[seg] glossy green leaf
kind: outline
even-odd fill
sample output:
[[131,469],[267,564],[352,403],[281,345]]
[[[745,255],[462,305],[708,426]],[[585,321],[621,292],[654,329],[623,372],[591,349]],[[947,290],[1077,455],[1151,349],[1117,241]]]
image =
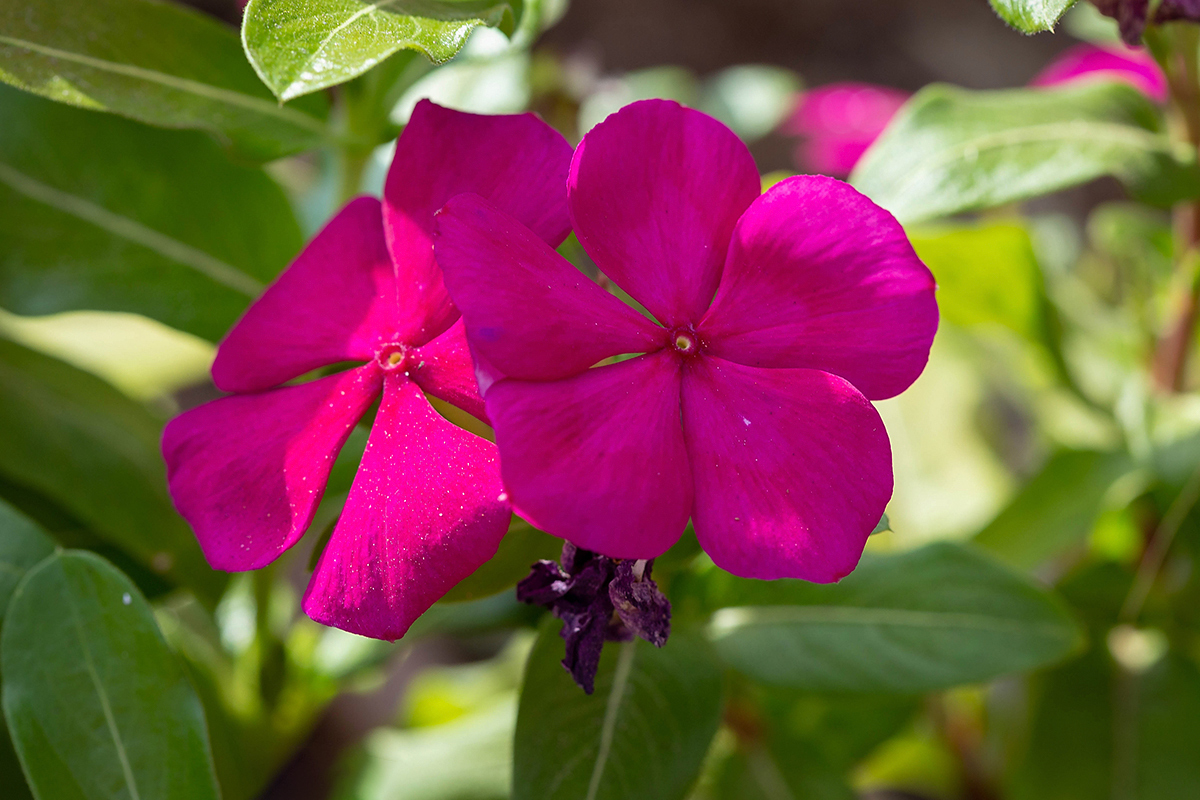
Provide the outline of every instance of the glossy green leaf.
[[1042,195],[1111,174],[1133,185],[1168,193],[1180,182],[1190,182],[1193,192],[1200,190],[1193,153],[1179,153],[1160,129],[1159,114],[1151,102],[1134,88],[1116,83],[1092,82],[1064,87],[974,92],[945,85],[928,86],[911,99],[856,167],[850,182],[906,224],[1000,205]]
[[0,499],[0,625],[2,623],[9,599],[25,572],[53,552],[54,543],[37,525],[4,501]]
[[795,581],[754,582],[713,570],[706,577],[707,607],[717,609],[708,628],[719,654],[726,662],[750,677],[771,684],[826,690],[914,692],[988,680],[1003,674],[1035,668],[1061,658],[1078,645],[1080,633],[1058,600],[1025,578],[971,548],[949,543],[937,543],[911,552],[866,558],[854,573],[837,585],[818,585]]
[[677,630],[661,650],[641,640],[606,645],[592,695],[585,695],[562,666],[563,646],[557,619],[547,618],[530,655],[520,700],[514,747],[513,800],[623,800],[630,797],[681,800],[694,781],[721,718],[721,674],[705,641]]
[[1054,26],[1067,10],[1074,4],[1077,0],[988,0],[996,13],[1010,25],[1027,34],[1053,30]]
[[919,229],[910,232],[910,240],[919,256],[933,272],[938,285],[938,308],[942,319],[962,326],[999,325],[1029,339],[1038,339],[1042,326],[1042,278],[1029,234],[1022,226],[1008,223]]
[[1015,566],[1026,569],[1034,567],[1068,548],[1078,545],[1087,535],[1100,512],[1105,494],[1117,479],[1131,471],[1133,467],[1129,457],[1122,452],[1106,453],[1090,451],[1062,451],[1052,456],[1040,472],[1025,485],[1007,507],[985,528],[976,535],[974,542]]
[[528,522],[514,516],[508,531],[503,539],[495,556],[470,576],[451,589],[444,597],[444,601],[459,601],[480,599],[509,589],[529,574],[531,566],[540,559],[557,560],[562,550],[562,541],[532,527]]
[[36,795],[44,800],[89,800],[169,798],[173,800],[217,800],[218,796],[202,708],[181,666],[162,638],[149,605],[128,578],[98,556],[82,552],[67,552],[49,557],[27,573],[12,597],[0,642],[0,670],[4,674],[3,707],[15,748]]
[[244,13],[242,35],[245,51],[263,81],[283,101],[350,80],[363,73],[400,49],[417,49],[435,63],[448,61],[463,47],[470,32],[481,25],[502,26],[511,33],[521,4],[515,0],[381,0],[373,3],[362,0],[251,0]]
[[101,536],[156,573],[195,589],[205,599],[217,597],[226,578],[208,567],[188,526],[175,512],[169,499],[159,445],[161,424],[141,406],[125,397],[106,383],[71,366],[0,339],[0,475],[51,498]]
[[0,80],[60,102],[115,113],[162,127],[203,129],[232,146],[241,156],[264,161],[317,146],[326,139],[325,102],[315,99],[299,107],[281,107],[259,82],[241,52],[236,34],[218,21],[177,4],[153,0],[59,0],[31,3],[20,0],[0,0]]
[[157,130],[113,116],[78,110],[0,86],[0,205],[5,212],[0,218],[0,306],[19,314],[36,315],[83,308],[135,312],[213,341],[222,337],[248,304],[302,247],[302,237],[284,192],[261,170],[235,165],[218,146],[200,133]]

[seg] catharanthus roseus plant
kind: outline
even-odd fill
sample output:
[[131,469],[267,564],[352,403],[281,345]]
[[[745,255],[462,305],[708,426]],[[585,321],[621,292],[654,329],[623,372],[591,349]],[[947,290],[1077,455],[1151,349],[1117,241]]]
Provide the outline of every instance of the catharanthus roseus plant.
[[[532,116],[479,118],[423,102],[398,143],[383,202],[364,198],[348,204],[251,308],[221,344],[212,371],[217,387],[236,394],[185,413],[167,426],[163,442],[172,495],[214,568],[252,570],[272,562],[302,537],[312,520],[334,460],[356,423],[383,393],[364,456],[344,509],[309,583],[303,607],[313,619],[368,636],[395,640],[436,600],[493,555],[510,519],[492,444],[447,422],[428,404],[424,391],[484,419],[463,331],[432,255],[433,212],[462,190],[480,192],[532,225],[547,242],[559,243],[567,233],[564,186],[569,147],[560,135]],[[293,386],[274,387],[320,367],[348,361],[367,362],[355,369]]]
[[[718,566],[745,577],[835,581],[851,572],[893,491],[888,435],[869,400],[894,396],[916,379],[925,364],[937,324],[933,279],[891,215],[842,182],[820,177],[789,178],[763,194],[751,154],[732,132],[710,117],[665,101],[642,101],[620,110],[585,136],[572,161],[568,198],[575,234],[603,273],[651,313],[644,317],[584,277],[518,221],[479,196],[454,197],[438,216],[437,256],[475,352],[504,377],[486,389],[485,399],[501,453],[502,478],[517,511],[543,530],[615,559],[650,559],[665,553],[692,517],[700,543]],[[605,359],[634,352],[645,355],[593,368]]]

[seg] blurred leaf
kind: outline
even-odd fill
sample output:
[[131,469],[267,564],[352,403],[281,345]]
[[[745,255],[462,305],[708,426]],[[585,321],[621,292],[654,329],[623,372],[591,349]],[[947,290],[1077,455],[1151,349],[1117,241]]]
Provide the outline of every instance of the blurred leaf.
[[159,632],[149,605],[126,577],[98,556],[82,551],[53,555],[26,574],[11,601],[0,641],[5,716],[27,776],[40,798],[171,798],[177,800],[218,798],[202,708],[181,667]]
[[506,800],[509,796],[512,768],[513,731],[516,715],[516,698],[511,697],[494,703],[490,707],[438,726],[405,730],[379,729],[369,735],[364,744],[360,767],[352,779],[345,782],[333,795],[335,800],[484,800]]
[[7,800],[34,800],[27,784],[2,715],[0,715],[0,795]]
[[721,719],[721,674],[705,641],[676,630],[662,650],[640,640],[606,645],[592,695],[585,695],[561,664],[564,647],[557,620],[549,617],[541,629],[527,665],[518,714],[514,750],[513,800],[623,800],[634,795],[663,800],[681,800],[694,781]]
[[398,126],[407,124],[416,105],[421,99],[428,99],[440,105],[469,113],[484,114],[511,114],[527,110],[531,93],[529,75],[531,59],[528,50],[511,41],[494,29],[481,28],[473,31],[459,55],[452,62],[431,71],[413,82],[389,111],[391,123]]
[[2,623],[9,600],[19,581],[28,569],[53,553],[54,543],[37,525],[5,502],[0,499],[0,625]]
[[1125,453],[1064,450],[1052,455],[1042,470],[1025,485],[1006,508],[973,539],[975,543],[1017,567],[1029,569],[1073,546],[1082,543],[1100,512],[1105,495],[1116,480],[1131,471],[1134,466]]
[[213,341],[220,339],[249,303],[302,246],[302,238],[285,194],[263,171],[235,165],[201,133],[159,131],[120,118],[81,111],[0,86],[0,203],[6,211],[0,219],[0,239],[6,243],[0,258],[0,302],[9,310],[30,316],[81,308],[136,312]]
[[504,27],[511,34],[522,5],[516,0],[386,0],[369,3],[359,0],[251,0],[244,12],[242,36],[247,55],[259,75],[271,90],[284,101],[350,80],[363,73],[400,49],[416,49],[438,64],[448,61],[461,49],[471,31],[478,26]]
[[562,541],[536,529],[526,521],[514,516],[495,556],[472,574],[453,588],[443,597],[444,601],[458,601],[479,599],[507,590],[529,574],[531,566],[540,559],[557,560],[562,550]]
[[1054,89],[1038,88],[974,92],[945,85],[932,85],[915,94],[859,163],[852,176],[852,184],[907,224],[1001,205],[1042,195],[1108,175],[1167,196],[1184,182],[1193,194],[1200,183],[1193,153],[1181,155],[1160,129],[1159,113],[1149,99],[1128,85],[1106,82],[1088,82]]
[[1074,4],[1077,0],[988,0],[996,13],[1010,25],[1027,34],[1053,30],[1054,26],[1067,10]]
[[716,800],[845,800],[855,800],[858,796],[852,789],[844,772],[812,760],[804,748],[786,745],[772,746],[758,744],[737,750],[721,766],[717,776],[715,792],[711,796]]
[[[205,129],[244,157],[264,161],[317,146],[325,139],[325,101],[316,98],[300,107],[282,108],[261,85],[242,55],[236,35],[222,23],[180,5],[152,0],[58,0],[42,3],[0,0],[0,80],[57,101],[90,109],[108,111],[162,127]],[[12,121],[15,114],[5,111],[6,124]]]
[[795,107],[797,94],[802,87],[799,77],[792,71],[778,67],[749,64],[726,68],[707,79],[702,90],[698,108],[722,121],[745,141],[754,141],[772,132]]
[[933,272],[938,284],[937,298],[939,311],[944,320],[967,327],[983,324],[1001,325],[1028,339],[1038,341],[1041,330],[1041,276],[1029,233],[1019,225],[1002,223],[977,226],[963,226],[917,230],[910,233],[910,239],[919,256]]
[[159,445],[160,425],[144,408],[93,376],[12,343],[0,339],[0,473],[47,496],[145,566],[195,590],[203,599],[216,600],[226,577],[208,567],[188,526],[175,512],[169,499]]
[[627,104],[644,99],[671,99],[686,105],[694,105],[700,89],[698,81],[692,72],[680,66],[659,66],[627,73],[619,78],[603,82],[598,89],[581,102],[578,115],[579,131],[581,135]]
[[857,570],[837,585],[818,585],[789,580],[763,582],[744,580],[714,569],[705,576],[708,606],[717,609],[709,628],[719,655],[737,670],[763,683],[825,690],[914,692],[988,680],[1003,674],[1035,668],[1063,657],[1079,645],[1080,633],[1061,603],[1043,589],[971,548],[949,543],[938,543],[905,553],[865,558]]
[[885,512],[871,533],[872,535],[891,530],[890,522],[886,513]]
[[1098,797],[1135,797],[1141,800],[1172,800],[1200,795],[1200,672],[1192,661],[1176,654],[1168,655],[1142,673],[1120,672],[1102,648],[1094,648],[1088,655],[1052,672],[1035,685],[1032,727],[1029,742],[1013,773],[1009,789],[1012,800],[1091,800]]

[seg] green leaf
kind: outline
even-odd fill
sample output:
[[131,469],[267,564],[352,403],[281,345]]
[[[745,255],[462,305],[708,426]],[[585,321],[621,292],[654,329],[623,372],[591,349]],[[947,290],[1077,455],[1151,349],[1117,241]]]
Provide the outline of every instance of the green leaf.
[[1076,0],[989,0],[994,11],[1011,26],[1027,34],[1053,30],[1054,26],[1067,10],[1074,4]]
[[1002,223],[974,226],[961,226],[920,229],[910,232],[910,240],[918,255],[933,272],[938,284],[937,299],[942,319],[962,326],[995,325],[1003,326],[1028,339],[1037,341],[1044,323],[1041,313],[1042,279],[1029,233],[1021,225]]
[[142,407],[100,380],[69,365],[0,339],[0,474],[52,499],[100,535],[155,572],[190,587],[208,601],[218,597],[226,577],[208,567],[187,524],[175,513],[167,492],[164,469],[159,450],[160,424]]
[[0,623],[2,623],[9,600],[19,581],[27,570],[51,554],[54,549],[54,543],[37,525],[0,499]]
[[417,49],[435,63],[448,61],[463,47],[471,30],[482,25],[505,28],[510,34],[521,5],[514,0],[342,0],[251,0],[244,12],[242,35],[245,51],[259,76],[281,100],[287,100],[353,79],[401,49]]
[[1117,83],[1091,82],[1066,87],[974,92],[944,85],[927,86],[909,101],[857,166],[850,182],[906,224],[996,206],[1042,195],[1110,174],[1136,186],[1167,186],[1159,191],[1168,195],[1176,183],[1190,180],[1193,193],[1200,184],[1196,176],[1195,153],[1180,154],[1160,129],[1159,115],[1152,103],[1134,88]]
[[38,315],[81,308],[135,312],[216,342],[302,245],[302,237],[284,192],[261,170],[235,165],[213,142],[200,133],[156,130],[118,117],[85,112],[0,86],[0,205],[5,211],[0,220],[0,305],[19,314]]
[[496,555],[472,574],[449,591],[444,597],[443,601],[462,601],[479,599],[507,590],[529,574],[531,566],[540,559],[557,560],[562,550],[562,540],[550,536],[532,527],[528,522],[514,516],[508,531],[502,540]]
[[216,800],[218,796],[202,708],[175,655],[169,650],[155,622],[153,612],[131,581],[98,556],[80,551],[52,555],[26,574],[12,598],[0,642],[4,713],[21,763],[37,797],[88,800],[170,798],[177,800]]
[[1100,512],[1105,495],[1116,480],[1132,470],[1133,466],[1128,456],[1121,452],[1061,451],[1052,456],[1040,472],[1029,481],[991,523],[976,535],[974,542],[1012,565],[1025,569],[1032,568],[1066,549],[1079,544],[1087,535]]
[[708,607],[717,609],[708,628],[720,656],[739,671],[764,683],[825,690],[914,692],[988,680],[1003,674],[1035,668],[1063,657],[1079,644],[1080,633],[1059,601],[1027,579],[966,546],[941,542],[906,553],[866,558],[856,571],[837,585],[818,585],[795,581],[754,582],[713,569],[707,576]]
[[19,0],[0,0],[0,80],[59,102],[115,113],[162,127],[200,129],[216,136],[244,157],[264,161],[317,146],[326,139],[325,102],[316,98],[300,107],[281,107],[266,91],[244,59],[236,35],[220,22],[177,4],[151,0],[61,0],[33,4]]
[[560,622],[548,617],[530,654],[519,706],[514,748],[513,800],[621,800],[635,796],[667,800],[681,800],[693,782],[719,724],[721,709],[721,674],[705,641],[677,630],[661,650],[641,640],[606,646],[596,678],[594,695],[585,695],[561,665],[564,645],[558,634]]

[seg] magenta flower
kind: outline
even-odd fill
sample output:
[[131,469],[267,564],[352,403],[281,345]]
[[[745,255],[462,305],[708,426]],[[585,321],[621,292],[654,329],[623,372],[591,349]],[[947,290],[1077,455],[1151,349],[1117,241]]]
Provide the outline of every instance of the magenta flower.
[[[541,529],[614,559],[649,559],[669,549],[692,518],[700,543],[718,565],[741,576],[835,581],[852,570],[892,491],[890,447],[882,422],[869,400],[897,395],[922,372],[937,325],[934,282],[893,216],[844,183],[824,177],[791,177],[760,196],[760,177],[748,149],[721,122],[668,101],[644,101],[625,107],[588,133],[573,156],[567,201],[578,239],[602,271],[655,317],[644,317],[585,277],[530,231],[482,197],[453,198],[439,215],[436,254],[475,351],[506,376],[487,389],[485,400],[500,450],[503,482],[516,510]],[[643,354],[596,367],[613,356]]]
[[800,168],[813,172],[843,177],[849,174],[865,152],[880,134],[909,97],[908,93],[888,87],[862,83],[844,82],[827,85],[804,93],[800,97],[796,108],[782,127],[782,132],[803,137],[794,154],[794,161]]
[[1111,80],[1127,83],[1140,91],[1156,103],[1166,103],[1169,92],[1166,78],[1161,69],[1151,56],[1143,50],[1122,46],[1105,47],[1089,44],[1081,44],[1066,51],[1047,66],[1030,82],[1030,86],[1052,86],[1087,80]]
[[[478,193],[526,224],[548,243],[559,244],[569,231],[564,188],[572,149],[560,135],[533,115],[486,117],[460,113],[422,102],[398,142],[382,205],[372,197],[355,199],[340,212],[250,308],[221,344],[212,371],[216,385],[233,394],[183,414],[167,425],[163,440],[171,494],[214,568],[247,571],[270,563],[299,540],[310,524],[337,454],[360,417],[382,396],[365,451],[342,514],[312,576],[302,606],[317,621],[376,638],[396,639],[435,601],[494,554],[510,518],[492,444],[449,423],[431,408],[425,392],[484,418],[461,321],[446,292],[431,247],[435,211],[452,196],[465,191]],[[356,368],[297,385],[273,388],[317,368],[349,361],[366,362]]]

